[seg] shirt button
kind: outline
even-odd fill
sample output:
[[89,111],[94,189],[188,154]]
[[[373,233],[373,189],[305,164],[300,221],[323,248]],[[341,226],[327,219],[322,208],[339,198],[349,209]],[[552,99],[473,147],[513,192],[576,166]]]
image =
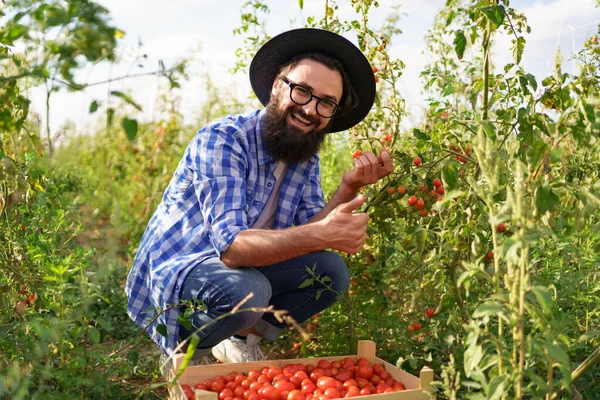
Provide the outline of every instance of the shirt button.
[[272,185],[273,184],[269,182],[268,184],[267,182],[267,186],[270,188]]

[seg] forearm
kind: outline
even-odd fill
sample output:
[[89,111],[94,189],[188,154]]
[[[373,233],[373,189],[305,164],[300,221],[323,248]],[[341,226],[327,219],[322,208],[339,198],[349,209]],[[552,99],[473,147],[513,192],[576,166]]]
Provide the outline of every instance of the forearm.
[[349,202],[357,196],[358,192],[352,189],[348,186],[342,182],[338,187],[334,193],[332,197],[321,210],[321,211],[312,217],[310,221],[311,223],[319,221],[326,217],[328,214],[341,204]]
[[317,224],[310,224],[279,230],[267,230],[251,229],[240,232],[226,251],[221,254],[221,261],[226,265],[233,268],[240,267],[259,267],[271,265],[314,252],[325,250],[328,247],[323,235],[323,229]]

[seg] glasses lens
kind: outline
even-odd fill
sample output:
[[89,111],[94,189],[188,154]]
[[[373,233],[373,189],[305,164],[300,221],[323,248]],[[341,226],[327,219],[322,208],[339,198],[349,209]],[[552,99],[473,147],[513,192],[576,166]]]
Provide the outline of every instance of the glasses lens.
[[293,101],[300,105],[303,105],[308,103],[312,98],[312,93],[307,89],[301,86],[294,86],[291,92],[291,96]]
[[331,116],[335,113],[337,109],[337,105],[333,102],[329,100],[323,99],[318,102],[317,107],[317,111],[321,116],[326,117],[326,118]]

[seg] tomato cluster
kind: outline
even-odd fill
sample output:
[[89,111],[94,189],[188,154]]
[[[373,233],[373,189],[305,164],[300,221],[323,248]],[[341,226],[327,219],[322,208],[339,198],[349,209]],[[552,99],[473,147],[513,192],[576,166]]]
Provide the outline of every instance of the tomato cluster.
[[28,294],[27,288],[25,286],[23,289],[18,292],[20,293],[18,294],[27,296],[25,300],[19,300],[16,304],[15,309],[16,313],[20,316],[24,315],[28,306],[33,306],[37,299],[37,295],[36,293],[32,293]]
[[287,364],[282,369],[277,366],[265,366],[260,370],[256,369],[250,370],[247,374],[232,372],[226,376],[219,375],[196,384],[193,389],[188,385],[181,385],[188,399],[194,399],[194,390],[204,390],[218,393],[219,400],[323,400],[355,397],[365,395],[387,393],[405,390],[404,384],[392,378],[381,364],[372,364],[365,358],[354,359],[347,357],[339,361],[319,360],[317,364]]

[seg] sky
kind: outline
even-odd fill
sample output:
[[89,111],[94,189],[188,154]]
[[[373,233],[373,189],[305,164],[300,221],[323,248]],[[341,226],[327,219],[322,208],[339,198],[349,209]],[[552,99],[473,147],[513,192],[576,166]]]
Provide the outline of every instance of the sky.
[[[246,0],[116,0],[95,0],[109,10],[113,24],[125,33],[125,37],[119,42],[118,55],[119,62],[111,66],[106,63],[83,68],[77,75],[81,81],[92,83],[124,75],[154,71],[160,59],[168,66],[195,52],[195,60],[189,64],[190,77],[175,94],[181,98],[180,110],[186,121],[193,124],[198,118],[198,110],[206,99],[204,91],[205,74],[209,74],[213,83],[228,93],[245,100],[251,92],[247,74],[232,75],[228,71],[236,64],[235,50],[243,45],[243,39],[232,32],[240,25],[240,10]],[[526,15],[533,32],[526,36],[527,43],[522,64],[524,69],[540,79],[552,73],[557,48],[565,60],[563,72],[577,73],[577,65],[567,61],[571,54],[581,48],[585,40],[597,32],[600,21],[600,8],[595,7],[597,0],[512,0],[510,5]],[[380,6],[369,15],[373,26],[377,28],[395,5],[400,5],[403,14],[399,24],[402,34],[395,37],[389,50],[391,56],[402,60],[406,65],[399,87],[400,95],[405,98],[408,115],[404,127],[417,126],[426,104],[419,75],[430,59],[424,51],[426,47],[424,38],[433,23],[436,14],[444,4],[445,0],[423,0],[417,1],[379,0]],[[65,90],[53,94],[50,118],[51,133],[57,133],[68,120],[77,126],[78,132],[92,131],[101,113],[89,115],[89,104],[96,99],[105,107],[109,90],[116,90],[128,93],[143,107],[143,111],[130,117],[146,120],[157,119],[156,103],[160,93],[161,81],[155,77],[125,79],[111,84],[91,87],[80,93],[71,93]],[[321,0],[304,0],[304,10],[299,9],[298,0],[266,0],[271,10],[265,20],[265,29],[272,36],[291,28],[301,27],[303,18],[309,15],[321,16],[325,2]],[[502,65],[511,62],[510,38],[498,36],[494,52],[495,65]],[[32,111],[39,114],[45,126],[45,90],[37,87],[28,93],[32,101]],[[356,18],[348,0],[338,0],[340,18]],[[118,99],[112,98],[110,104],[119,106]],[[143,54],[147,55],[144,60],[137,57]],[[356,43],[356,37],[347,38]]]

